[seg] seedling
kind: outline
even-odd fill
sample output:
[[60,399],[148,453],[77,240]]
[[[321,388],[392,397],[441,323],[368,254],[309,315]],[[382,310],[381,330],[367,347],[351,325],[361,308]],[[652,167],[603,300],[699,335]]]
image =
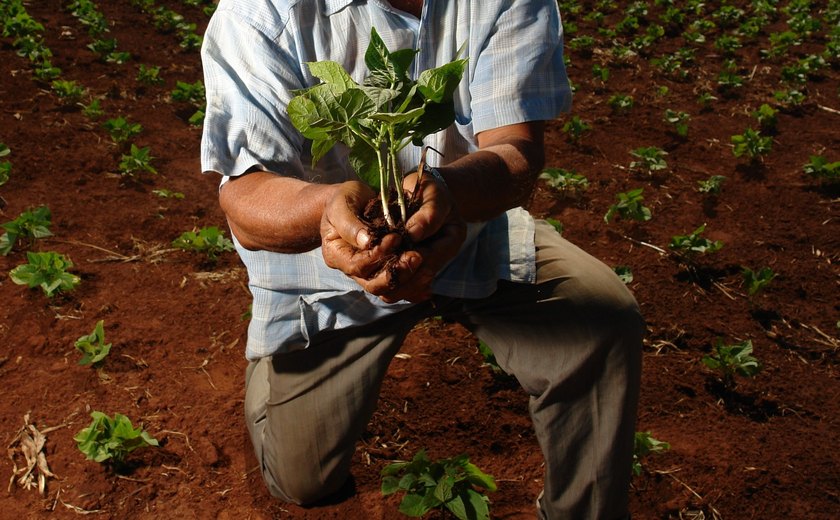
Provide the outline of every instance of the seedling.
[[686,137],[688,132],[688,124],[690,120],[690,116],[688,113],[680,111],[676,111],[666,108],[663,119],[664,121],[673,125],[675,133],[681,137]]
[[50,82],[60,77],[62,71],[60,68],[53,66],[52,62],[48,60],[43,60],[34,67],[33,74],[39,81]]
[[616,214],[623,219],[642,221],[647,221],[652,218],[650,209],[643,205],[643,188],[638,188],[624,193],[615,194],[618,202],[610,206],[604,217],[604,221],[609,223]]
[[636,432],[634,436],[634,445],[632,471],[634,475],[639,476],[643,473],[643,468],[641,463],[641,459],[651,454],[658,454],[670,449],[670,444],[666,442],[658,440],[652,437],[650,432]]
[[90,119],[94,120],[99,119],[104,115],[104,111],[101,106],[101,100],[98,98],[93,98],[88,105],[82,104],[82,112],[84,116]]
[[702,92],[698,97],[697,101],[705,111],[706,110],[710,109],[714,101],[718,99],[709,92]]
[[103,360],[109,353],[112,345],[109,343],[105,343],[104,320],[99,320],[96,324],[94,329],[90,334],[79,337],[75,344],[75,348],[82,353],[82,357],[78,362],[79,365],[95,365]]
[[159,189],[152,190],[152,193],[162,198],[184,199],[184,194],[180,192],[175,192],[168,189],[163,188]]
[[422,71],[414,82],[409,76],[409,68],[418,50],[406,49],[391,52],[373,28],[364,60],[370,72],[362,85],[357,84],[339,63],[333,62],[309,62],[308,68],[322,83],[301,91],[289,104],[288,111],[292,122],[305,138],[311,139],[313,164],[326,154],[336,143],[343,142],[350,150],[350,161],[360,178],[380,191],[382,214],[389,227],[395,230],[396,224],[389,207],[389,195],[395,192],[402,222],[406,222],[408,209],[403,190],[403,177],[396,155],[410,144],[421,146],[425,137],[451,126],[455,117],[453,95],[460,81],[467,63],[466,59],[457,59],[440,67]]
[[152,166],[151,161],[155,158],[151,156],[150,147],[138,147],[134,144],[131,144],[129,153],[121,155],[121,160],[119,166],[120,174],[125,175],[132,176],[137,173],[145,172],[157,174],[157,170]]
[[205,87],[202,81],[199,80],[194,83],[189,83],[181,81],[176,81],[176,88],[170,93],[172,100],[180,102],[186,102],[196,106],[201,106],[205,104]]
[[562,235],[564,230],[564,224],[559,220],[549,217],[548,217],[544,220],[553,227],[557,232],[557,233]]
[[[12,165],[10,161],[3,159],[5,160],[0,161],[0,186],[4,185],[9,180],[12,168]],[[0,158],[5,157],[11,154],[11,152],[7,145],[0,143]]]
[[501,374],[505,371],[499,366],[497,361],[495,355],[490,347],[483,341],[479,340],[478,349],[479,354],[481,355],[484,361],[484,365],[489,367],[494,374]]
[[761,130],[768,132],[773,132],[776,130],[777,122],[777,117],[778,111],[765,103],[760,106],[758,110],[754,111],[751,115],[756,118],[760,126]]
[[211,226],[202,228],[197,231],[192,231],[184,232],[172,242],[173,247],[188,251],[192,251],[206,254],[209,261],[215,261],[218,255],[222,253],[234,250],[234,244],[230,239],[226,238],[224,234],[218,227]]
[[64,104],[68,106],[77,104],[82,99],[86,93],[86,89],[72,80],[64,80],[56,79],[51,84],[53,90],[62,102]]
[[610,71],[607,66],[596,63],[592,65],[592,73],[593,77],[599,80],[603,83],[607,82],[610,76]]
[[616,266],[613,270],[621,281],[626,285],[631,283],[634,278],[633,272],[629,266]]
[[608,100],[608,104],[613,110],[613,111],[618,113],[627,112],[632,108],[634,104],[634,100],[632,96],[628,95],[620,94],[616,94],[611,96]]
[[398,510],[407,516],[418,517],[422,516],[432,509],[446,508],[456,517],[462,520],[489,520],[489,498],[483,493],[495,491],[497,487],[493,477],[483,472],[464,455],[432,462],[427,456],[424,450],[420,450],[410,462],[401,461],[390,464],[381,471],[382,478],[381,493],[386,496],[401,491],[405,493]]
[[712,241],[701,236],[707,226],[703,224],[690,234],[673,236],[670,241],[669,248],[678,253],[691,257],[701,254],[712,253],[720,250],[724,244],[720,241]]
[[772,269],[768,267],[764,267],[757,271],[744,267],[742,270],[743,279],[749,296],[753,296],[766,288],[776,275]]
[[741,134],[731,136],[731,141],[733,145],[733,154],[737,157],[748,156],[752,162],[756,162],[760,160],[771,151],[772,145],[772,137],[762,137],[759,131],[749,128]]
[[147,66],[144,64],[140,64],[138,68],[136,79],[139,83],[147,85],[158,85],[163,83],[163,78],[160,77],[160,67],[156,66]]
[[28,238],[31,244],[36,239],[47,237],[53,235],[50,230],[51,220],[51,212],[47,206],[41,206],[37,208],[23,212],[15,219],[5,223],[1,226],[6,232],[0,237],[0,255],[4,256],[9,254],[19,238]]
[[803,92],[795,89],[791,89],[789,90],[781,90],[773,92],[774,99],[783,105],[789,110],[795,109],[804,103],[806,96]]
[[131,122],[123,116],[120,116],[116,118],[109,119],[102,125],[108,133],[115,144],[121,145],[127,142],[133,137],[142,132],[143,128],[141,124]]
[[118,469],[124,465],[127,455],[139,448],[151,446],[155,447],[159,445],[158,441],[142,428],[135,428],[127,417],[116,412],[113,418],[99,411],[91,411],[92,421],[90,425],[77,433],[74,438],[80,451],[90,460]]
[[570,141],[577,143],[583,135],[591,130],[591,126],[583,121],[579,116],[573,116],[570,120],[566,122],[562,128],[562,131],[567,134]]
[[640,170],[652,175],[655,171],[659,171],[667,169],[667,163],[665,159],[667,152],[655,146],[648,147],[640,147],[631,151],[631,155],[639,160],[630,162],[630,170]]
[[708,367],[719,372],[725,388],[732,390],[735,386],[735,376],[752,377],[761,370],[761,366],[756,358],[752,356],[753,348],[751,340],[746,340],[740,343],[729,345],[725,345],[721,340],[717,340],[713,352],[703,357],[701,361]]
[[711,195],[718,195],[721,191],[723,182],[726,180],[726,177],[721,175],[714,175],[705,180],[698,181],[698,191],[701,193],[707,193]]
[[803,166],[804,173],[816,179],[822,180],[831,183],[835,183],[840,182],[840,161],[829,162],[825,157],[811,155],[808,163]]
[[30,289],[40,287],[48,298],[57,293],[70,291],[80,283],[80,277],[66,271],[73,267],[73,263],[61,254],[54,252],[27,252],[28,263],[17,266],[8,274],[13,282],[20,285],[27,285]]
[[546,168],[541,173],[539,178],[545,180],[548,186],[568,195],[577,196],[583,191],[587,190],[589,186],[589,182],[586,177],[571,170],[567,170],[562,168]]

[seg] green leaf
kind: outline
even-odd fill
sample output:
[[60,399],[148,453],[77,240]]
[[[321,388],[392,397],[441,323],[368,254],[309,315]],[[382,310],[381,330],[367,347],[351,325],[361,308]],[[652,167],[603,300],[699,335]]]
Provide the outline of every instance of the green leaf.
[[376,156],[376,151],[363,141],[359,140],[355,146],[351,147],[349,157],[349,162],[361,180],[371,186],[374,190],[379,191],[381,183],[380,174]]
[[465,489],[464,491],[445,504],[445,505],[455,516],[461,520],[489,520],[490,517],[488,504],[489,500],[483,495],[472,489]]
[[334,61],[321,61],[319,62],[307,62],[307,65],[312,75],[335,88],[337,93],[341,93],[348,89],[358,87],[357,83],[355,82],[340,64]]
[[455,485],[455,478],[448,476],[438,481],[433,492],[435,497],[442,502],[446,502],[453,497],[453,488]]
[[407,516],[416,517],[422,516],[432,508],[424,501],[424,497],[416,494],[406,494],[402,500],[399,507],[399,511]]
[[466,462],[463,467],[468,477],[468,481],[472,484],[486,489],[491,492],[497,490],[497,486],[494,477],[481,471],[476,465]]
[[399,481],[396,477],[390,476],[386,476],[382,479],[380,491],[383,496],[387,496],[396,492],[400,490]]
[[425,98],[434,103],[444,103],[452,100],[453,94],[461,80],[467,63],[467,59],[459,59],[436,68],[423,71],[420,75],[417,81],[418,90],[423,94]]

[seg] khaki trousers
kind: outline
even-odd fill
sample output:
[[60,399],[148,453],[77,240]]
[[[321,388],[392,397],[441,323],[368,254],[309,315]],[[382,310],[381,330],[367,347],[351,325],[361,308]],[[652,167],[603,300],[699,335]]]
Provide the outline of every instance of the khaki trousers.
[[307,350],[269,357],[250,364],[246,373],[245,418],[266,485],[274,496],[293,503],[308,504],[335,493],[347,480],[355,445],[375,409],[383,376],[409,331],[420,320],[437,314],[461,323],[489,345],[502,369],[515,376],[530,397],[529,411],[545,462],[544,494],[540,501],[541,515],[549,519],[616,519],[626,517],[640,375],[641,343],[644,327],[636,301],[610,268],[561,237],[545,222],[537,221],[537,284],[501,283],[495,294],[483,299],[438,298],[368,325],[319,334]]

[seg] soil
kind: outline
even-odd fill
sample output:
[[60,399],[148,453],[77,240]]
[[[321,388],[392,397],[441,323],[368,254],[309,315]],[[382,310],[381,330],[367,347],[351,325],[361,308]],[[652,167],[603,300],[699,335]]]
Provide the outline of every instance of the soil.
[[[194,108],[169,99],[177,81],[194,82],[202,78],[198,53],[181,50],[177,33],[155,31],[151,15],[126,2],[99,2],[119,47],[133,55],[124,65],[103,62],[85,47],[91,41],[83,26],[55,0],[28,3],[28,12],[45,26],[44,38],[64,79],[76,80],[101,99],[107,118],[123,115],[144,126],[133,142],[150,148],[158,174],[117,175],[121,152],[100,125],[73,106],[64,106],[46,84],[33,79],[30,63],[16,54],[11,37],[0,45],[0,140],[11,149],[12,177],[0,190],[8,205],[0,214],[5,223],[32,206],[49,205],[54,236],[18,246],[0,261],[0,374],[4,396],[0,403],[0,438],[11,450],[0,471],[10,481],[0,500],[3,518],[73,518],[90,513],[95,518],[257,518],[344,519],[399,518],[397,497],[379,496],[379,471],[389,460],[409,458],[423,447],[433,459],[467,452],[474,463],[497,478],[500,490],[491,495],[493,518],[534,518],[534,499],[542,485],[542,463],[527,415],[527,398],[514,381],[483,366],[476,338],[460,327],[432,320],[417,326],[389,370],[376,413],[357,449],[351,486],[334,502],[306,509],[273,501],[261,482],[243,423],[244,348],[249,300],[246,275],[235,253],[227,253],[211,264],[201,255],[170,247],[182,232],[205,226],[227,227],[216,198],[218,178],[199,173],[199,130],[187,124]],[[834,519],[840,517],[840,383],[838,376],[840,226],[838,188],[802,174],[810,154],[840,161],[838,63],[824,68],[800,88],[808,95],[802,106],[780,111],[770,153],[759,162],[733,156],[730,137],[758,124],[750,114],[764,102],[776,106],[782,68],[798,58],[824,50],[827,25],[775,60],[760,58],[771,33],[786,29],[784,14],[733,54],[745,85],[727,94],[715,87],[725,59],[712,40],[729,29],[712,29],[681,82],[664,75],[648,60],[686,45],[678,33],[669,33],[644,54],[621,61],[607,54],[571,51],[569,72],[577,89],[574,112],[592,127],[575,143],[562,130],[566,117],[547,126],[548,166],[574,169],[589,178],[590,189],[570,198],[541,183],[529,208],[535,216],[561,220],[565,236],[613,266],[630,266],[633,290],[648,321],[638,429],[670,444],[670,450],[642,458],[643,471],[631,484],[633,519]],[[72,437],[90,422],[90,410],[125,414],[159,440],[160,447],[131,453],[132,471],[120,476],[83,457]],[[11,282],[7,272],[26,261],[25,250],[57,251],[71,258],[82,281],[77,290],[51,298]],[[718,339],[729,344],[751,339],[763,368],[754,378],[737,376],[734,392],[721,388],[717,375],[700,363]],[[43,495],[12,482],[13,464],[24,464],[16,439],[27,415],[37,429],[47,432],[44,453],[52,473]],[[666,251],[672,236],[690,233],[706,222],[705,237],[725,243],[721,252],[697,256],[689,267]],[[602,219],[617,193],[640,187],[653,216],[649,222]],[[99,369],[79,365],[74,341],[90,332],[101,319],[113,350]],[[629,169],[631,149],[655,145],[667,151],[668,169],[651,175]],[[610,11],[600,24],[584,19],[593,7],[563,15],[587,36],[622,19],[621,9]],[[749,297],[742,281],[741,269],[770,267],[777,275],[765,290]],[[690,113],[688,137],[677,136],[661,118],[666,108]],[[156,2],[184,15],[201,33],[208,16],[177,1]],[[135,80],[138,64],[161,66],[162,85],[143,86]],[[714,174],[727,177],[719,196],[701,194],[696,185]],[[614,112],[607,101],[615,94],[633,95],[635,105],[626,112]],[[608,64],[611,77],[604,83],[592,77],[592,64]],[[696,99],[706,90],[718,98],[704,109]],[[183,193],[183,199],[158,197],[153,189]],[[656,20],[663,8],[652,6],[647,20]],[[737,0],[727,3],[751,11],[749,2]],[[823,12],[827,2],[818,1],[812,11]]]

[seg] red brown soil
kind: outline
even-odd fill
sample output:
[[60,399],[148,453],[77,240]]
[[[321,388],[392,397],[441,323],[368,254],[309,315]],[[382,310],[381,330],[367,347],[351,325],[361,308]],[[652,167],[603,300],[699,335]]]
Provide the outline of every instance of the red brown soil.
[[[29,13],[45,25],[45,38],[65,79],[76,79],[102,99],[107,118],[125,115],[145,128],[134,142],[151,148],[159,175],[124,180],[115,174],[120,154],[101,127],[73,108],[63,108],[47,86],[32,79],[28,61],[17,56],[9,38],[0,47],[0,140],[11,148],[12,179],[0,189],[9,206],[0,214],[4,223],[28,208],[46,203],[52,211],[54,237],[36,242],[34,249],[57,251],[71,257],[83,282],[76,291],[52,299],[12,283],[6,274],[26,258],[21,245],[0,261],[0,378],[0,439],[10,445],[28,412],[37,428],[62,426],[47,434],[46,457],[55,474],[44,497],[11,484],[0,501],[3,518],[75,518],[87,510],[96,518],[398,518],[396,497],[379,496],[379,470],[391,459],[408,458],[423,447],[435,458],[468,453],[474,463],[499,479],[499,491],[491,496],[494,518],[533,518],[533,500],[542,485],[541,461],[527,415],[526,396],[512,380],[492,375],[477,353],[477,339],[459,327],[432,321],[419,325],[390,369],[377,410],[354,459],[355,487],[340,502],[307,509],[276,503],[263,487],[242,421],[244,354],[249,298],[246,276],[235,254],[227,253],[212,267],[197,255],[170,249],[170,242],[185,230],[226,223],[216,201],[217,179],[199,174],[199,131],[186,124],[192,109],[168,99],[176,82],[202,79],[198,54],[180,50],[176,35],[156,33],[148,16],[126,2],[99,2],[120,48],[135,56],[127,65],[102,64],[84,47],[90,41],[81,25],[54,0],[29,3]],[[530,210],[563,221],[566,236],[610,264],[632,267],[632,284],[648,323],[638,429],[671,444],[670,451],[643,459],[644,474],[633,479],[630,504],[635,519],[834,519],[840,517],[840,383],[837,372],[840,240],[837,191],[805,176],[800,168],[812,153],[840,161],[838,70],[831,67],[806,85],[808,100],[799,111],[780,113],[772,151],[758,167],[733,157],[728,138],[755,124],[749,113],[772,98],[784,60],[761,61],[754,40],[737,53],[748,81],[740,91],[702,111],[696,101],[699,91],[713,91],[722,60],[710,42],[700,46],[690,82],[675,82],[663,77],[640,56],[617,68],[604,87],[590,78],[593,59],[573,53],[570,74],[578,88],[575,112],[594,128],[577,145],[566,141],[561,121],[548,125],[548,165],[575,169],[590,178],[590,190],[570,200],[540,185]],[[134,472],[118,477],[82,456],[71,437],[89,423],[89,410],[124,413],[159,439],[162,447],[133,453]],[[739,378],[735,394],[722,393],[713,374],[699,362],[718,338],[730,343],[750,339],[764,368],[755,378]],[[725,242],[722,251],[699,259],[701,276],[691,277],[680,263],[644,244],[666,248],[671,236],[690,232],[707,222],[707,237]],[[616,193],[641,186],[654,218],[645,224],[601,220]],[[102,319],[113,349],[100,370],[78,365],[74,342]],[[651,144],[668,150],[669,171],[654,178],[629,172],[630,149]],[[764,292],[748,299],[740,277],[740,267],[771,267],[779,275]],[[675,137],[661,120],[666,107],[691,113],[689,139]],[[165,84],[141,88],[134,78],[139,64],[160,65]],[[613,114],[605,101],[616,92],[634,95],[636,105],[626,114]],[[713,175],[728,177],[719,197],[698,194],[696,183]],[[200,11],[169,0],[165,4],[203,27],[207,19]],[[185,194],[184,200],[158,198],[151,190],[164,188]],[[822,49],[816,37],[795,50],[795,57]],[[568,15],[588,34],[597,34],[581,16]],[[659,52],[682,45],[682,39],[668,37]],[[766,44],[768,32],[785,28],[780,20],[755,41]],[[2,478],[11,478],[12,462],[0,463]],[[657,86],[668,86],[668,95],[657,95]]]

